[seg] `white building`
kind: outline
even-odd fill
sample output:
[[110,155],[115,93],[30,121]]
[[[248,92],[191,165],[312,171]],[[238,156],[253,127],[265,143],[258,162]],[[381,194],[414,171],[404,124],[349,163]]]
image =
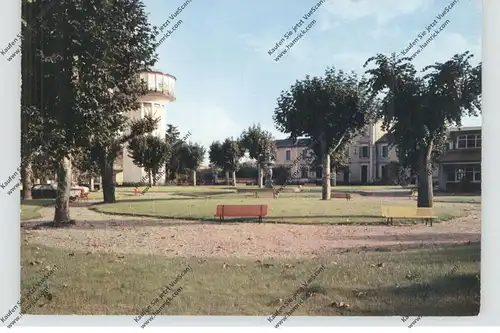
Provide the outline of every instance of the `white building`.
[[[175,100],[175,88],[176,78],[172,75],[155,71],[141,73],[141,77],[148,85],[149,93],[140,98],[140,108],[134,111],[128,112],[128,118],[135,119],[143,118],[145,115],[150,114],[156,118],[160,118],[157,130],[153,134],[164,139],[166,128],[166,116],[167,104]],[[135,165],[130,157],[128,157],[127,146],[123,148],[122,174],[122,178],[117,175],[116,179],[117,183],[132,183],[148,182],[146,173],[143,168],[140,168]],[[157,184],[163,184],[165,180],[165,176],[163,173],[157,180]]]

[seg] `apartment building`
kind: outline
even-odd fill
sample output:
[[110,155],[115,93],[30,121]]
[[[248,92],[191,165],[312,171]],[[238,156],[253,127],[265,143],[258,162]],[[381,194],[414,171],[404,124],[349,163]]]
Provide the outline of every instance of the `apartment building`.
[[461,129],[455,128],[450,130],[449,140],[445,151],[440,158],[438,170],[438,181],[440,190],[448,192],[476,192],[481,190],[481,148],[482,144],[481,133],[481,126],[475,127],[462,127]]
[[[349,162],[349,167],[345,170],[339,170],[337,173],[337,182],[349,184],[368,184],[377,182],[382,180],[384,173],[388,173],[386,165],[392,161],[397,161],[397,157],[394,148],[390,146],[384,131],[381,129],[381,122],[375,124],[366,126],[352,141],[348,146]],[[311,169],[307,164],[305,159],[301,159],[297,161],[299,156],[311,145],[311,139],[299,139],[297,140],[276,140],[277,154],[277,158],[275,162],[275,166],[288,168],[291,175],[297,175],[297,178],[306,181],[313,181],[321,179],[323,175],[323,171],[321,166]]]

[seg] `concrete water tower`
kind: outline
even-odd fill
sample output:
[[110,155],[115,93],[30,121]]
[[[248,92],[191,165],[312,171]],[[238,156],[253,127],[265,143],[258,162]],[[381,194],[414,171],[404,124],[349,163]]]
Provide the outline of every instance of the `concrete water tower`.
[[[167,105],[171,102],[175,101],[175,88],[176,78],[169,74],[156,71],[148,71],[140,74],[141,79],[148,85],[148,93],[139,99],[140,107],[136,110],[128,114],[129,119],[137,119],[142,118],[148,114],[160,119],[157,129],[152,134],[164,139],[165,138]],[[145,171],[133,164],[132,159],[128,157],[126,146],[123,150],[123,183],[144,183],[145,185],[149,182]],[[157,178],[157,184],[164,184],[165,180],[164,174]],[[163,174],[163,167],[161,172]]]

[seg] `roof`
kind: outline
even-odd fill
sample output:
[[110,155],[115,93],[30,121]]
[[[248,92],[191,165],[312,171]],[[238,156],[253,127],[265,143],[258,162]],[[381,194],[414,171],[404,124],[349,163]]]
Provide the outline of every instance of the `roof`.
[[311,139],[309,138],[300,138],[296,140],[291,139],[287,139],[275,140],[275,145],[276,143],[277,148],[285,148],[304,147],[308,147],[311,143]]
[[388,133],[386,133],[375,142],[376,144],[381,143],[389,143],[390,141],[390,137]]
[[469,131],[480,131],[482,130],[482,126],[470,126],[468,127],[454,128],[450,128],[449,131],[452,132]]

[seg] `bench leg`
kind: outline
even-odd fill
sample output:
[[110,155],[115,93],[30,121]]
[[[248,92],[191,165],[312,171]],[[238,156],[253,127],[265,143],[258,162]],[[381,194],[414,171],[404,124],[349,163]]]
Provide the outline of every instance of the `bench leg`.
[[393,217],[390,218],[391,225],[393,225]]
[[262,216],[259,216],[259,221],[258,219],[259,223],[259,225],[262,221]]
[[431,228],[433,224],[433,220],[431,217],[430,222],[430,223]]

